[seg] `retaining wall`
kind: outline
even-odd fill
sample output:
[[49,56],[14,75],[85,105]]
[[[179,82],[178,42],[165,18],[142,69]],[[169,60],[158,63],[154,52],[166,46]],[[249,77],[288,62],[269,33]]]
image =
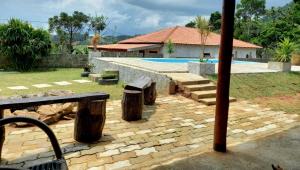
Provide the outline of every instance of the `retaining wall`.
[[93,57],[89,57],[89,63],[90,63],[94,64],[95,68],[94,66],[93,72],[97,73],[101,73],[102,72],[106,69],[110,69],[119,70],[119,78],[121,82],[122,80],[125,84],[130,82],[140,77],[145,76],[152,78],[152,80],[156,82],[156,87],[158,92],[160,93],[167,94],[169,90],[169,86],[171,79],[165,75],[155,72],[131,66],[113,62],[109,61],[103,60],[100,58]]

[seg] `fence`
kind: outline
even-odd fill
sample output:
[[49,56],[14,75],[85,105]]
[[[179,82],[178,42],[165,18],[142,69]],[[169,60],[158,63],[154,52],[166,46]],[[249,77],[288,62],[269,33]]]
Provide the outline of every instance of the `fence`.
[[59,68],[57,67],[68,68],[78,68],[82,67],[88,63],[88,55],[84,54],[50,54],[48,57],[42,58],[38,65],[40,67]]

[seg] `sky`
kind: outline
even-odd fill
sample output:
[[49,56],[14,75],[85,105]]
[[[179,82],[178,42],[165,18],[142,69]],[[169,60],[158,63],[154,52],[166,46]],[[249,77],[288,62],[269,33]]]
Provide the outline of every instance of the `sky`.
[[[183,25],[192,20],[198,15],[204,16],[208,18],[210,14],[215,11],[221,11],[222,5],[222,0],[0,0],[0,23],[5,23],[8,19],[13,17],[28,21],[35,27],[48,29],[48,18],[58,15],[61,12],[66,12],[71,14],[75,10],[83,12],[89,15],[103,15],[108,17],[108,26],[103,33],[105,35],[117,35],[124,34],[131,35],[148,33],[162,28],[175,26],[178,25]],[[291,1],[292,0],[266,0],[267,9],[273,6],[277,7],[282,6]]]

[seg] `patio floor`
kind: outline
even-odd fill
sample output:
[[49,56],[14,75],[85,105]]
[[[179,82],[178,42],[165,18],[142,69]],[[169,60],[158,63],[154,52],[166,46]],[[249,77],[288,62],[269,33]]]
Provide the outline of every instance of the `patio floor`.
[[[107,105],[107,117],[104,129],[104,135],[98,143],[92,144],[86,144],[78,143],[73,140],[73,121],[62,122],[59,124],[51,126],[57,137],[61,146],[70,169],[139,169],[143,168],[148,169],[153,168],[175,159],[176,160],[185,158],[205,152],[211,151],[213,137],[214,115],[215,106],[206,106],[193,101],[184,97],[175,95],[176,96],[164,96],[157,99],[156,105],[152,106],[146,106],[144,110],[143,120],[135,122],[126,122],[121,119],[121,100],[109,101]],[[293,127],[299,125],[299,120],[298,115],[293,115],[278,111],[272,111],[268,108],[264,108],[246,101],[239,101],[231,104],[229,117],[228,140],[228,144],[232,146],[261,138]],[[8,126],[6,133],[6,138],[3,150],[3,159],[2,164],[13,166],[26,167],[34,164],[43,162],[54,158],[54,154],[47,138],[38,128],[15,129]]]

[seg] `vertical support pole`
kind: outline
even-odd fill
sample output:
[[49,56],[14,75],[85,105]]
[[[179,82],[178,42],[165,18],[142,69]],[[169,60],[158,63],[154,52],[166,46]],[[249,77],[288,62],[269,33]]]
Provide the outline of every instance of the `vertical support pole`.
[[[0,161],[1,163],[2,153],[2,148],[4,143],[5,137],[5,127],[3,126],[1,127],[0,128]],[[0,119],[3,119],[4,117],[4,110],[2,109],[0,109]]]
[[235,4],[235,0],[223,0],[222,24],[221,37],[221,41],[219,54],[218,77],[217,89],[216,112],[215,116],[214,139],[214,145],[213,147],[215,151],[226,152],[226,142],[228,117],[229,103],[230,74],[232,57],[233,41],[234,19]]

